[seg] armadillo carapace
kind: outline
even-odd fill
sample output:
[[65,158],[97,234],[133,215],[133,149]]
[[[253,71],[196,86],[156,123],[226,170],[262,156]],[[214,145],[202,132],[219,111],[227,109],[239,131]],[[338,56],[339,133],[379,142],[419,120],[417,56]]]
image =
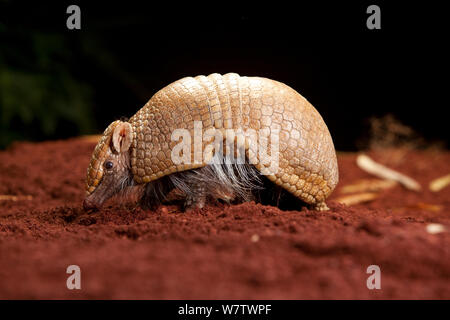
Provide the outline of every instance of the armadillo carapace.
[[[325,200],[338,183],[338,171],[336,155],[332,139],[327,127],[319,113],[304,97],[283,83],[260,77],[242,77],[235,73],[229,73],[224,75],[214,74],[207,76],[187,77],[174,82],[159,91],[128,121],[115,121],[109,125],[95,149],[88,169],[86,186],[87,196],[84,204],[86,208],[98,207],[107,199],[126,187],[141,185],[143,190],[141,202],[152,197],[159,197],[158,193],[170,191],[161,185],[168,181],[192,195],[187,201],[191,204],[202,206],[205,200],[205,192],[215,197],[234,198],[234,194],[252,186],[248,180],[257,172],[262,173],[267,166],[254,144],[255,140],[239,145],[244,148],[246,161],[245,170],[240,170],[237,165],[213,165],[200,155],[206,149],[203,143],[200,148],[194,146],[195,130],[200,128],[200,137],[208,131],[218,133],[220,137],[228,137],[228,131],[251,132],[270,134],[276,133],[277,148],[268,147],[278,155],[276,169],[264,174],[271,181],[316,209],[327,210]],[[181,162],[173,158],[175,146],[181,142],[179,134],[174,140],[174,133],[178,128],[190,134],[188,149],[182,149],[181,154],[189,152],[189,161]],[[208,177],[202,180],[194,178],[203,175]],[[214,188],[223,190],[210,191]]]

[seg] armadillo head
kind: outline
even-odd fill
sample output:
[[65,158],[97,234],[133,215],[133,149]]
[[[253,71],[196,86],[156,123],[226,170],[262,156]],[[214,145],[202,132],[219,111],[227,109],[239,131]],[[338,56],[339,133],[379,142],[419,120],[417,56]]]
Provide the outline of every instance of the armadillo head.
[[117,120],[109,125],[95,148],[87,171],[86,188],[87,195],[83,203],[84,209],[92,209],[100,207],[105,201],[126,187],[132,184],[133,181],[130,166],[130,148],[133,138],[133,130],[130,123]]

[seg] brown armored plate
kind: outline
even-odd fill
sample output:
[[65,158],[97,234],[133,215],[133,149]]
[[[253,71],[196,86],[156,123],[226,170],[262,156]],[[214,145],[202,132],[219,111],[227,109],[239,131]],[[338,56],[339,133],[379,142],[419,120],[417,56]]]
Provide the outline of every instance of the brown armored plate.
[[[190,137],[194,137],[194,121],[201,122],[203,132],[210,129],[219,130],[224,138],[228,129],[241,130],[245,132],[250,129],[258,133],[276,131],[279,141],[279,156],[276,170],[272,173],[269,168],[270,162],[260,158],[256,142],[247,148],[249,161],[260,171],[266,174],[268,178],[307,203],[321,205],[338,183],[338,170],[333,142],[327,127],[319,113],[305,98],[285,84],[265,78],[255,77],[241,77],[233,72],[225,75],[213,74],[207,76],[187,77],[174,82],[157,92],[142,109],[129,119],[135,133],[131,151],[131,163],[134,179],[139,183],[146,183],[172,173],[187,170],[205,165],[205,161],[189,164],[174,164],[171,158],[171,151],[178,142],[171,139],[175,129],[186,129],[190,131]],[[191,138],[191,160],[198,159],[194,153],[194,138]],[[201,161],[206,143],[203,143],[200,157]]]

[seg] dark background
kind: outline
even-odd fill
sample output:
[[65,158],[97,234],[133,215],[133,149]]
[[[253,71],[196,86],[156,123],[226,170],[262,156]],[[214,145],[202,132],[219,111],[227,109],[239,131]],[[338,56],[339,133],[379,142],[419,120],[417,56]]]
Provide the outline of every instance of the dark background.
[[[413,4],[409,2],[360,1],[233,2],[223,1],[175,3],[83,1],[28,2],[0,1],[0,149],[15,140],[37,140],[61,138],[102,131],[110,122],[123,116],[132,116],[157,90],[182,77],[202,74],[236,72],[243,75],[268,77],[288,84],[308,99],[321,113],[331,132],[338,150],[354,150],[361,146],[360,141],[368,136],[370,117],[392,114],[400,121],[413,128],[429,142],[442,141],[448,147],[447,91],[448,87],[448,36],[445,11],[439,3]],[[381,7],[381,30],[367,30],[366,25],[366,7],[375,3]],[[72,3],[81,7],[81,30],[67,30],[66,25],[66,9]]]

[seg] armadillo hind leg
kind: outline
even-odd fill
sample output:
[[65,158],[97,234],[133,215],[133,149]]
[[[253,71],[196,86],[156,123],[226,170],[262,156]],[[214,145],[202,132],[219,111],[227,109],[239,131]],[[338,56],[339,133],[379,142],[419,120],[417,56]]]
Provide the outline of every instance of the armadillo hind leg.
[[320,202],[315,204],[309,205],[309,209],[314,210],[321,211],[325,211],[329,210],[329,209],[325,202]]
[[192,192],[189,192],[186,196],[185,202],[184,205],[184,211],[188,211],[196,209],[200,209],[204,207],[206,203],[207,197],[207,191],[205,183],[196,182],[196,183],[191,184],[191,188]]

